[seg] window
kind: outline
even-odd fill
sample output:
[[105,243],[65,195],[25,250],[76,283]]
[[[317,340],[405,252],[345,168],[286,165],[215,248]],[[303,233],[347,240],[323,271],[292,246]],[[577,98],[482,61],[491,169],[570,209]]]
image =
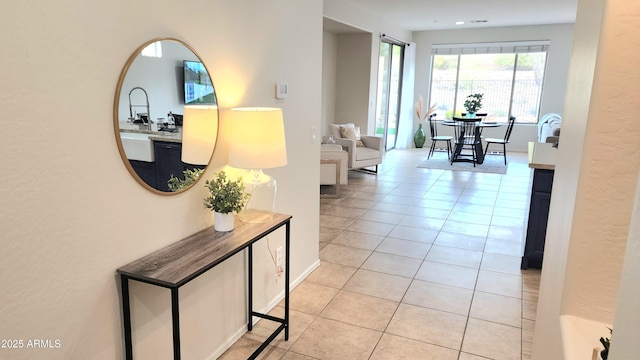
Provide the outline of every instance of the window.
[[433,47],[430,92],[430,105],[436,103],[437,118],[442,119],[461,115],[465,110],[463,104],[467,96],[476,93],[484,93],[482,112],[486,112],[493,121],[506,122],[509,116],[515,116],[518,123],[537,123],[541,96],[543,86],[548,46],[545,41],[525,44],[507,44],[439,45]]
[[147,46],[141,51],[141,55],[144,56],[149,57],[162,58],[162,46],[160,41],[159,41],[152,43]]

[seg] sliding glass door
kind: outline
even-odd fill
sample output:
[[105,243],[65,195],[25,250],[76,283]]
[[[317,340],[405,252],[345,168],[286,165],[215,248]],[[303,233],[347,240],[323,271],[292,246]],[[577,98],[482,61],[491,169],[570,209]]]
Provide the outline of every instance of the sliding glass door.
[[404,46],[395,43],[389,42],[383,39],[380,44],[376,115],[376,136],[383,137],[384,145],[386,150],[393,149],[396,144],[400,106],[404,50]]

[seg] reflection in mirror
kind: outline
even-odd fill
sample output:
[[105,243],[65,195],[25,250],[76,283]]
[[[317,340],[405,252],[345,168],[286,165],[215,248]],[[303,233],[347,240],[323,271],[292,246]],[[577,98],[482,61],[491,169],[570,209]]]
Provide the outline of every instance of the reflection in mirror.
[[196,183],[199,175],[210,161],[216,143],[218,127],[218,112],[216,94],[209,73],[201,60],[187,44],[175,39],[157,39],[140,46],[128,60],[119,79],[114,106],[114,119],[116,138],[119,150],[128,170],[143,186],[156,193],[170,194],[184,190]]

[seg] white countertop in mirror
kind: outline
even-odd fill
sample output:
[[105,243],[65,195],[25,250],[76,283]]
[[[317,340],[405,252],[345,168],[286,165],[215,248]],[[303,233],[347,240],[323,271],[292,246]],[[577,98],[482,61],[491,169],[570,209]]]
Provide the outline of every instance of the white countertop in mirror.
[[135,129],[120,129],[121,137],[123,133],[128,133],[147,134],[150,140],[155,141],[160,141],[180,143],[182,142],[182,128],[177,126],[177,132],[159,131],[154,131]]

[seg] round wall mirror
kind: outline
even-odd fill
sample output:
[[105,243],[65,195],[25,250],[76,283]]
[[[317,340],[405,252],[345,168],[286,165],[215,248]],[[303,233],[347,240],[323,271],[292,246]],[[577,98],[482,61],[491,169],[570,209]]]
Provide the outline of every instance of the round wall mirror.
[[216,144],[218,129],[218,111],[216,93],[207,68],[192,48],[180,40],[168,38],[150,40],[138,48],[127,61],[119,79],[114,104],[114,125],[117,145],[125,166],[140,184],[151,191],[165,195],[174,194],[187,189],[195,184],[211,159]]

